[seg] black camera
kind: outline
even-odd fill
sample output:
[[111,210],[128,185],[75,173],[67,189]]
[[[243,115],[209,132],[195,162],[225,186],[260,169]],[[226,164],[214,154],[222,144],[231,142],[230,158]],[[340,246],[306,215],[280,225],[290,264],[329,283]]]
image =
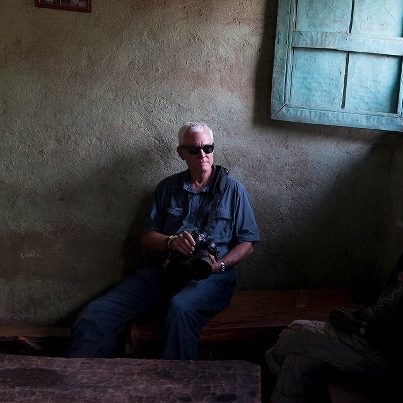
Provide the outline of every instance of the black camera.
[[190,275],[192,279],[199,280],[206,278],[212,273],[212,269],[211,260],[209,256],[210,255],[214,256],[215,259],[218,260],[219,254],[215,241],[207,236],[206,232],[199,230],[194,230],[191,234],[195,242],[195,249],[192,255],[190,263]]

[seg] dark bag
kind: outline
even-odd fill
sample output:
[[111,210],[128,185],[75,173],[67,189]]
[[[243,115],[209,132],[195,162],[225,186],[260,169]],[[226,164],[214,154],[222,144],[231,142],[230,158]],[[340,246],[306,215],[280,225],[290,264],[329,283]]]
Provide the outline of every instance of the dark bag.
[[368,326],[367,322],[361,318],[362,310],[360,309],[353,310],[349,310],[345,308],[339,308],[331,311],[329,315],[329,320],[332,325],[336,328],[346,332],[356,334],[361,336],[365,336],[367,332]]
[[390,337],[390,330],[396,322],[401,321],[402,306],[403,286],[403,253],[399,258],[398,262],[389,279],[384,290],[370,306],[372,313],[370,318],[363,316],[363,309],[349,310],[344,308],[336,309],[330,312],[329,321],[335,328],[364,336],[368,336],[374,340],[379,339],[383,336]]

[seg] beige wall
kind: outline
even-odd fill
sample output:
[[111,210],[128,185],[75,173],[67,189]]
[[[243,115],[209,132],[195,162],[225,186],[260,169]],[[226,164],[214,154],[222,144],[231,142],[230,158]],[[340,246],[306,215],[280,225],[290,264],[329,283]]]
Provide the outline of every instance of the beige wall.
[[243,288],[265,288],[321,286],[374,284],[382,279],[399,252],[396,233],[400,234],[402,184],[402,135],[397,133],[275,122],[268,118],[276,12],[276,1],[204,0],[192,2],[184,0],[92,0],[93,10],[91,14],[35,8],[33,0],[1,0],[0,5],[0,137],[0,320],[4,323],[16,322],[53,323],[72,316],[83,304],[130,272],[124,261],[138,261],[139,250],[135,246],[150,193],[161,178],[184,167],[175,154],[176,131],[187,120],[206,120],[215,132],[217,148],[216,160],[244,182],[252,197],[262,236],[253,256],[239,267],[239,286]]

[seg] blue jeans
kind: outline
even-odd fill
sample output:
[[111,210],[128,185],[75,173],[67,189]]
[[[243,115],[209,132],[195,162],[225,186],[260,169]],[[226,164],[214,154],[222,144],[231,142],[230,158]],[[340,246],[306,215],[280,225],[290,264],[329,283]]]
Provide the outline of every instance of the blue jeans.
[[122,282],[108,293],[90,303],[82,312],[77,319],[72,330],[72,337],[70,345],[65,353],[66,357],[112,357],[116,349],[119,336],[125,331],[132,321],[140,316],[162,308],[166,308],[166,314],[164,332],[164,340],[163,359],[196,360],[198,353],[198,342],[201,331],[209,320],[228,305],[232,296],[236,280],[236,275],[234,270],[211,275],[206,279],[198,281],[193,280],[181,285],[177,279],[173,280],[169,274],[160,267],[148,267],[142,269]]

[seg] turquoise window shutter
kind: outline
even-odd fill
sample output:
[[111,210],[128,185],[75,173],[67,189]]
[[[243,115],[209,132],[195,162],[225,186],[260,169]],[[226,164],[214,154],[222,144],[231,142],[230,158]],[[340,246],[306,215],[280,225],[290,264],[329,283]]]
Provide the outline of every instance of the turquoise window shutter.
[[271,105],[271,118],[288,121],[386,130],[403,132],[403,0],[278,0],[279,7],[278,11]]

